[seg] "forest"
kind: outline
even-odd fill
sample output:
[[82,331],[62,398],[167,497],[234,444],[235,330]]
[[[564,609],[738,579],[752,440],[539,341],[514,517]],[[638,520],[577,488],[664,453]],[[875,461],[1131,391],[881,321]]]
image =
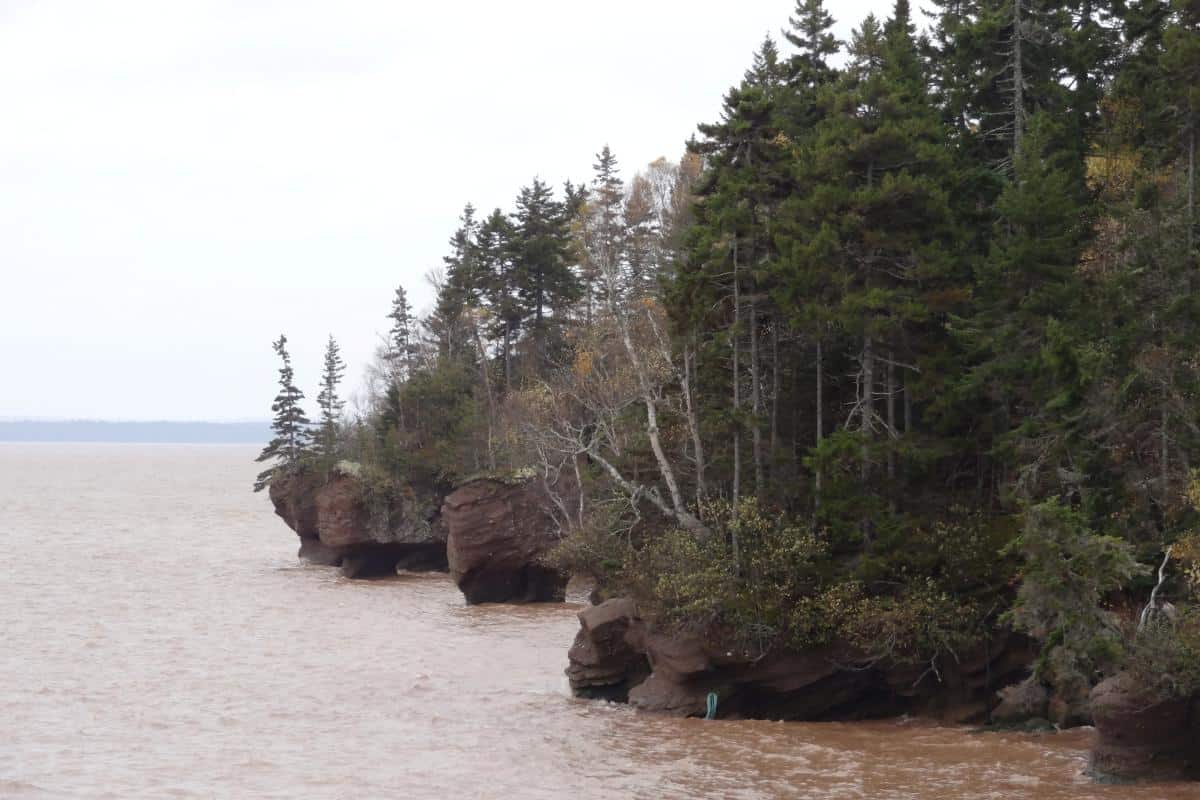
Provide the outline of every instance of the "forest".
[[585,180],[555,188],[535,179],[518,191],[511,209],[482,212],[466,204],[442,265],[431,272],[437,304],[419,316],[401,286],[390,300],[388,340],[371,371],[368,408],[349,419],[337,394],[344,369],[332,338],[323,371],[319,421],[306,420],[283,336],[275,427],[259,489],[281,472],[356,461],[378,497],[416,485],[445,489],[479,473],[520,473],[540,482],[562,540],[552,559],[563,569],[595,579],[598,597],[631,596],[659,625],[695,632],[751,653],[845,641],[874,658],[937,667],[1001,627],[1027,635],[1040,648],[1034,676],[1066,697],[1083,697],[1104,676],[1125,670],[1162,698],[1200,691],[1200,463],[1200,376],[1196,156],[1200,103],[1200,1],[937,0],[925,17],[898,0],[887,20],[868,15],[842,43],[821,0],[797,0],[778,41],[765,39],[713,122],[701,124],[679,160],[660,159],[627,175],[606,145]]

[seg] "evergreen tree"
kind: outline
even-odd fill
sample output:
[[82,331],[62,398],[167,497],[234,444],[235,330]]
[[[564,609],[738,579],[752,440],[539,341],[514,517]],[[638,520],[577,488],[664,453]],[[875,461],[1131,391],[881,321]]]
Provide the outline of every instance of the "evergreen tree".
[[723,367],[705,371],[721,388],[710,386],[704,393],[718,392],[732,401],[721,413],[728,450],[718,450],[713,458],[731,461],[729,492],[737,504],[742,494],[743,433],[749,433],[755,493],[761,497],[766,489],[767,457],[763,427],[766,420],[762,337],[774,324],[776,314],[768,299],[776,276],[774,230],[779,223],[779,205],[793,190],[787,168],[790,149],[782,130],[777,105],[785,90],[786,74],[773,41],[766,38],[740,84],[727,92],[720,121],[698,126],[703,138],[692,145],[693,151],[707,160],[707,168],[696,186],[695,224],[688,236],[686,266],[676,271],[671,289],[672,301],[684,327],[720,331],[705,342],[704,361],[719,361]]
[[522,317],[531,318],[531,328],[539,361],[548,355],[550,347],[548,340],[551,327],[560,327],[566,319],[566,312],[579,298],[580,288],[577,276],[572,272],[568,259],[570,233],[562,204],[555,200],[550,187],[535,178],[529,186],[522,189],[517,199],[513,237],[515,277],[518,297],[523,309]]
[[604,305],[603,295],[606,283],[604,276],[610,272],[614,274],[621,272],[625,261],[625,233],[622,213],[624,201],[624,184],[620,176],[616,157],[607,144],[597,156],[597,160],[593,166],[593,178],[589,191],[583,234],[585,254],[581,276],[585,324],[590,324],[596,311]]
[[511,386],[516,349],[527,315],[527,308],[521,303],[519,274],[515,258],[517,245],[515,228],[511,220],[498,208],[493,211],[479,228],[473,250],[473,258],[479,277],[482,299],[490,315],[490,338],[499,343],[505,388]]
[[340,348],[331,334],[328,339],[324,360],[320,392],[317,398],[321,413],[318,443],[318,452],[328,459],[337,453],[338,429],[345,403],[339,398],[337,390],[345,371],[345,365],[340,355]]
[[413,368],[417,352],[417,346],[415,334],[415,320],[408,302],[406,292],[403,286],[397,286],[388,317],[393,322],[388,335],[388,359],[391,364],[395,380],[404,380],[410,373]]
[[1025,143],[1017,157],[1012,178],[997,202],[998,222],[993,247],[980,273],[977,291],[978,309],[972,325],[963,328],[983,350],[972,357],[978,364],[968,375],[968,385],[986,397],[994,415],[980,430],[989,439],[996,437],[1001,461],[1025,470],[1006,476],[1012,481],[1024,477],[1023,488],[1035,501],[1046,496],[1035,477],[1055,479],[1070,454],[1071,436],[1061,425],[1072,416],[1083,395],[1071,340],[1080,332],[1079,304],[1084,292],[1076,270],[1085,240],[1087,197],[1080,197],[1074,176],[1073,155],[1053,148],[1057,122],[1040,113],[1030,120]]
[[272,466],[257,476],[254,486],[256,492],[266,488],[279,472],[289,472],[297,469],[307,451],[309,440],[309,422],[301,405],[304,395],[295,385],[286,336],[282,335],[272,346],[281,361],[279,372],[279,391],[271,407],[274,414],[272,429],[274,436],[257,458],[257,462],[275,461]]
[[[930,101],[905,0],[898,0],[893,17],[883,26],[870,15],[853,35],[848,70],[828,92],[829,111],[819,124],[809,153],[798,162],[797,180],[806,190],[792,207],[799,224],[793,257],[800,276],[830,304],[831,316],[817,314],[818,325],[832,325],[851,341],[849,356],[858,364],[854,390],[844,428],[824,451],[829,457],[838,452],[841,466],[830,463],[821,470],[848,473],[850,442],[858,443],[856,478],[859,484],[889,487],[871,494],[897,501],[895,483],[903,476],[915,480],[917,463],[928,463],[928,455],[917,455],[916,443],[924,440],[923,450],[935,447],[931,429],[952,423],[939,421],[937,376],[952,373],[945,322],[947,314],[960,309],[965,298],[963,266],[953,257],[957,228],[947,194],[954,170],[945,129]],[[871,515],[876,521],[886,516],[881,508]]]
[[789,82],[801,94],[829,81],[833,71],[827,60],[839,51],[841,45],[831,31],[835,21],[825,8],[822,0],[797,0],[795,16],[789,18],[789,29],[784,31],[784,38],[798,50],[789,61]]
[[462,358],[472,348],[470,329],[466,316],[467,311],[478,306],[483,292],[484,279],[476,262],[476,239],[479,229],[474,207],[468,202],[461,215],[459,227],[450,239],[450,254],[443,258],[445,274],[440,284],[434,311],[430,317],[428,326],[436,339],[439,353],[449,358]]

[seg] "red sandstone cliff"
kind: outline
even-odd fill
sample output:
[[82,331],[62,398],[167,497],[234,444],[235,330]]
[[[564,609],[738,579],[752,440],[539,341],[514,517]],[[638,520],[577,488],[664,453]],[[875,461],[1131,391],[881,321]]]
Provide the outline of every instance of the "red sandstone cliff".
[[450,572],[469,604],[496,602],[555,602],[563,600],[568,577],[543,563],[542,558],[558,541],[557,526],[544,509],[541,496],[532,480],[521,478],[482,477],[466,481],[445,497],[441,512],[448,531],[447,553]]
[[865,665],[847,648],[836,645],[799,652],[778,649],[759,656],[723,649],[698,637],[657,631],[639,616],[634,602],[628,599],[613,599],[579,613],[581,628],[570,651],[567,673],[575,695],[625,701],[639,708],[684,716],[703,715],[709,692],[717,693],[719,716],[801,720],[852,719],[916,713],[955,723],[983,722],[996,689],[1021,679],[1033,657],[1027,643],[1018,637],[999,634],[990,646],[977,653],[961,653],[958,661],[940,665],[937,674],[925,665]]
[[341,567],[347,577],[370,577],[393,574],[399,569],[446,570],[446,532],[437,512],[437,500],[422,502],[415,492],[409,491],[382,502],[370,503],[361,483],[350,468],[344,467],[325,477],[309,472],[276,477],[268,489],[277,515],[301,538],[299,556],[314,563]]

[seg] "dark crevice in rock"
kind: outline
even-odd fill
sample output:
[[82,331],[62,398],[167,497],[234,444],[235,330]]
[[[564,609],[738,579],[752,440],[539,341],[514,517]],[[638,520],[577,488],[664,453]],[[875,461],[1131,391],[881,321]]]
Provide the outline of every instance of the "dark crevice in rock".
[[569,653],[568,679],[576,696],[624,700],[641,709],[683,716],[704,715],[710,691],[717,694],[719,717],[822,721],[882,718],[908,713],[924,715],[954,723],[983,722],[999,681],[1019,679],[1033,657],[1027,642],[1019,637],[999,635],[980,654],[966,653],[956,662],[940,666],[941,680],[925,665],[877,664],[855,669],[863,660],[848,647],[834,645],[797,652],[780,649],[758,656],[723,649],[696,636],[655,631],[639,616],[633,600],[618,597],[580,612],[580,630]]

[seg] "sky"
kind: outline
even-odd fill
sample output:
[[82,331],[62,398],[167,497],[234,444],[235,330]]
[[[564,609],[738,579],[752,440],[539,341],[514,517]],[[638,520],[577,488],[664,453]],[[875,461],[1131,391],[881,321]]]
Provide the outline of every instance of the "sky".
[[[270,342],[286,332],[301,389],[314,399],[326,338],[336,336],[348,365],[345,393],[353,395],[383,332],[394,288],[401,283],[422,311],[433,301],[424,275],[439,265],[464,203],[509,210],[519,188],[536,176],[552,183],[588,181],[595,152],[610,144],[626,175],[658,157],[677,158],[698,122],[716,120],[724,91],[739,79],[766,34],[779,38],[795,0],[611,0],[601,4],[546,0],[407,2],[366,0],[0,0],[0,382],[0,418],[235,420],[269,418],[278,367]],[[886,16],[890,2],[827,2],[843,39],[870,9]]]

